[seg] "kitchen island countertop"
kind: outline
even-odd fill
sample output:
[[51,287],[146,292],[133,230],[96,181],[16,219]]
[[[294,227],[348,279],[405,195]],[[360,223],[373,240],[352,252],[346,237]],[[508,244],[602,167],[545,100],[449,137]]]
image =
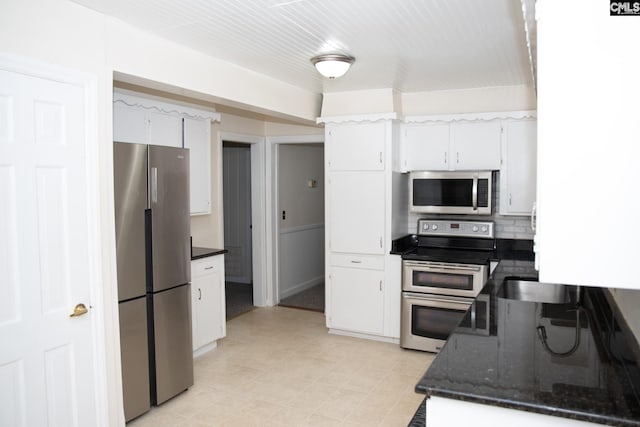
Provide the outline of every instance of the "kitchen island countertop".
[[[538,277],[531,261],[502,260],[478,298],[489,299],[489,327],[478,331],[464,326],[473,310],[469,310],[459,326],[452,334],[416,387],[416,391],[431,396],[436,396],[604,424],[622,426],[640,426],[640,371],[636,355],[628,344],[631,338],[620,326],[610,305],[607,290],[596,288],[582,288],[583,296],[577,318],[575,304],[549,304],[499,298],[496,293],[506,276]],[[562,357],[551,352],[564,353],[574,345],[577,329],[581,338],[575,353]],[[540,336],[540,327],[544,327],[547,337],[546,348]]]

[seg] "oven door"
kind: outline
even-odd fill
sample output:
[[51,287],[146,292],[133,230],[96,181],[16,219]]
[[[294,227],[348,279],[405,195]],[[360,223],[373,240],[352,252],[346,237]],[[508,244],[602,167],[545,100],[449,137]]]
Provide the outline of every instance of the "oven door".
[[486,282],[488,271],[486,265],[442,263],[422,261],[403,261],[403,291],[412,292],[418,292],[472,298],[476,297]]
[[444,297],[433,295],[403,292],[402,297],[402,312],[400,345],[404,348],[433,352],[438,352],[442,347],[451,333],[458,325],[471,305],[473,300],[464,298]]

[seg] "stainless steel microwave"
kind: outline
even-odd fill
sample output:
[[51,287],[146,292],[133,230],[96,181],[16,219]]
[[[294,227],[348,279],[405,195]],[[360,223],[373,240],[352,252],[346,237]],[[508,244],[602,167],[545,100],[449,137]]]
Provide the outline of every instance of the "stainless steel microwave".
[[492,171],[462,171],[452,172],[416,171],[410,173],[409,203],[411,212],[450,214],[467,214],[488,215],[492,214],[492,199],[493,194]]

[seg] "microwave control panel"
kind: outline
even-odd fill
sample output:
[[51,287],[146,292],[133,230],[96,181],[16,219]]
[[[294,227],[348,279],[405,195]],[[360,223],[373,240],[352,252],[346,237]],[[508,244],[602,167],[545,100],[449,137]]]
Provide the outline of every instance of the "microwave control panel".
[[423,236],[452,236],[467,237],[494,238],[494,222],[490,221],[467,221],[445,220],[440,220],[420,219],[418,222],[418,230],[417,234]]

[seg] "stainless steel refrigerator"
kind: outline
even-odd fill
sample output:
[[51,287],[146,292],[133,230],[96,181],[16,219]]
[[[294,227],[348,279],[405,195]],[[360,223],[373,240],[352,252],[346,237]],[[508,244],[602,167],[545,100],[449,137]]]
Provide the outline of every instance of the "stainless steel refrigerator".
[[125,419],[129,421],[149,410],[151,405],[160,404],[193,385],[193,365],[190,292],[189,150],[180,148],[114,142],[114,179],[118,291],[120,323],[122,374]]

